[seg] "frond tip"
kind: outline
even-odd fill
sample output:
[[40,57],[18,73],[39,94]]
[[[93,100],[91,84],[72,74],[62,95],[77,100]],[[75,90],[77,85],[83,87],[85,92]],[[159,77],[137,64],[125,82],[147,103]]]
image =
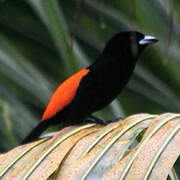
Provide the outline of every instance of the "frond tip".
[[4,154],[0,155],[0,178],[9,179],[36,179],[40,180],[49,178],[56,179],[101,179],[105,180],[112,179],[134,179],[136,180],[145,179],[159,180],[166,179],[172,168],[180,153],[180,114],[167,113],[160,115],[140,114],[129,116],[122,121],[113,123],[103,126],[92,124],[77,127],[68,127],[58,132],[54,133],[51,138],[44,138],[38,141],[28,144],[20,146]]

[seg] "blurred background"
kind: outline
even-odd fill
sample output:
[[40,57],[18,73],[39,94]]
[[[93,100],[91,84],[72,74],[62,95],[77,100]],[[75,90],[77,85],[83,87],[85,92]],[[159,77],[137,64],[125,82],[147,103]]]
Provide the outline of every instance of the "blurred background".
[[128,85],[114,102],[108,107],[95,114],[103,118],[113,118],[118,116],[125,117],[132,114],[144,112],[148,113],[157,114],[167,112],[180,112],[180,15],[180,0],[174,0],[165,1],[161,0],[126,0],[122,1],[116,0],[34,0],[0,0],[0,152],[4,152],[16,146],[29,132],[38,122],[41,117],[43,110],[49,99],[53,91],[59,84],[63,80],[81,68],[85,67],[95,60],[102,49],[106,41],[118,32],[128,30],[137,30],[143,33],[157,37],[160,41],[152,47],[148,47],[141,57],[134,73]]

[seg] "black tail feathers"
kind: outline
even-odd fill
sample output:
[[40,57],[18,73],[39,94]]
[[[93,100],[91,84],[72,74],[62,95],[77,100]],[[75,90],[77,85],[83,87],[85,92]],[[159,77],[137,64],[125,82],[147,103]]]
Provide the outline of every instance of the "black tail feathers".
[[31,142],[37,139],[38,139],[38,138],[42,133],[44,131],[49,127],[51,122],[49,120],[46,120],[42,121],[29,133],[27,137],[25,137],[25,139],[20,143],[23,144],[29,143]]
[[68,115],[69,111],[69,107],[65,108],[61,111],[51,118],[50,119],[42,120],[25,138],[21,143],[22,144],[24,144],[29,143],[38,139],[38,138],[48,127],[59,124],[60,125],[62,126],[62,124],[66,123],[66,119]]

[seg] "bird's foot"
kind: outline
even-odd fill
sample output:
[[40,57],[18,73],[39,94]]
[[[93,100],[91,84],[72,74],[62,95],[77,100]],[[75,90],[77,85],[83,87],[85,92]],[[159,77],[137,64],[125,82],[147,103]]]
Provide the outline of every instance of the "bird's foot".
[[91,115],[91,117],[90,115],[87,119],[87,122],[101,124],[102,125],[106,125],[113,122],[117,122],[123,120],[123,119],[124,118],[120,117],[113,119],[106,120],[102,119],[96,117]]

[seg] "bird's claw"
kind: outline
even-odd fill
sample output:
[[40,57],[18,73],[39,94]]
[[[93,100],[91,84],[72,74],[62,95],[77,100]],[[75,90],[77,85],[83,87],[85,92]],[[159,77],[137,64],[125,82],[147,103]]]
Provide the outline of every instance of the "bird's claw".
[[91,115],[91,117],[90,115],[87,119],[87,122],[95,123],[103,125],[106,125],[113,122],[117,122],[123,120],[123,119],[124,118],[120,117],[113,119],[106,120],[102,119],[96,117]]

